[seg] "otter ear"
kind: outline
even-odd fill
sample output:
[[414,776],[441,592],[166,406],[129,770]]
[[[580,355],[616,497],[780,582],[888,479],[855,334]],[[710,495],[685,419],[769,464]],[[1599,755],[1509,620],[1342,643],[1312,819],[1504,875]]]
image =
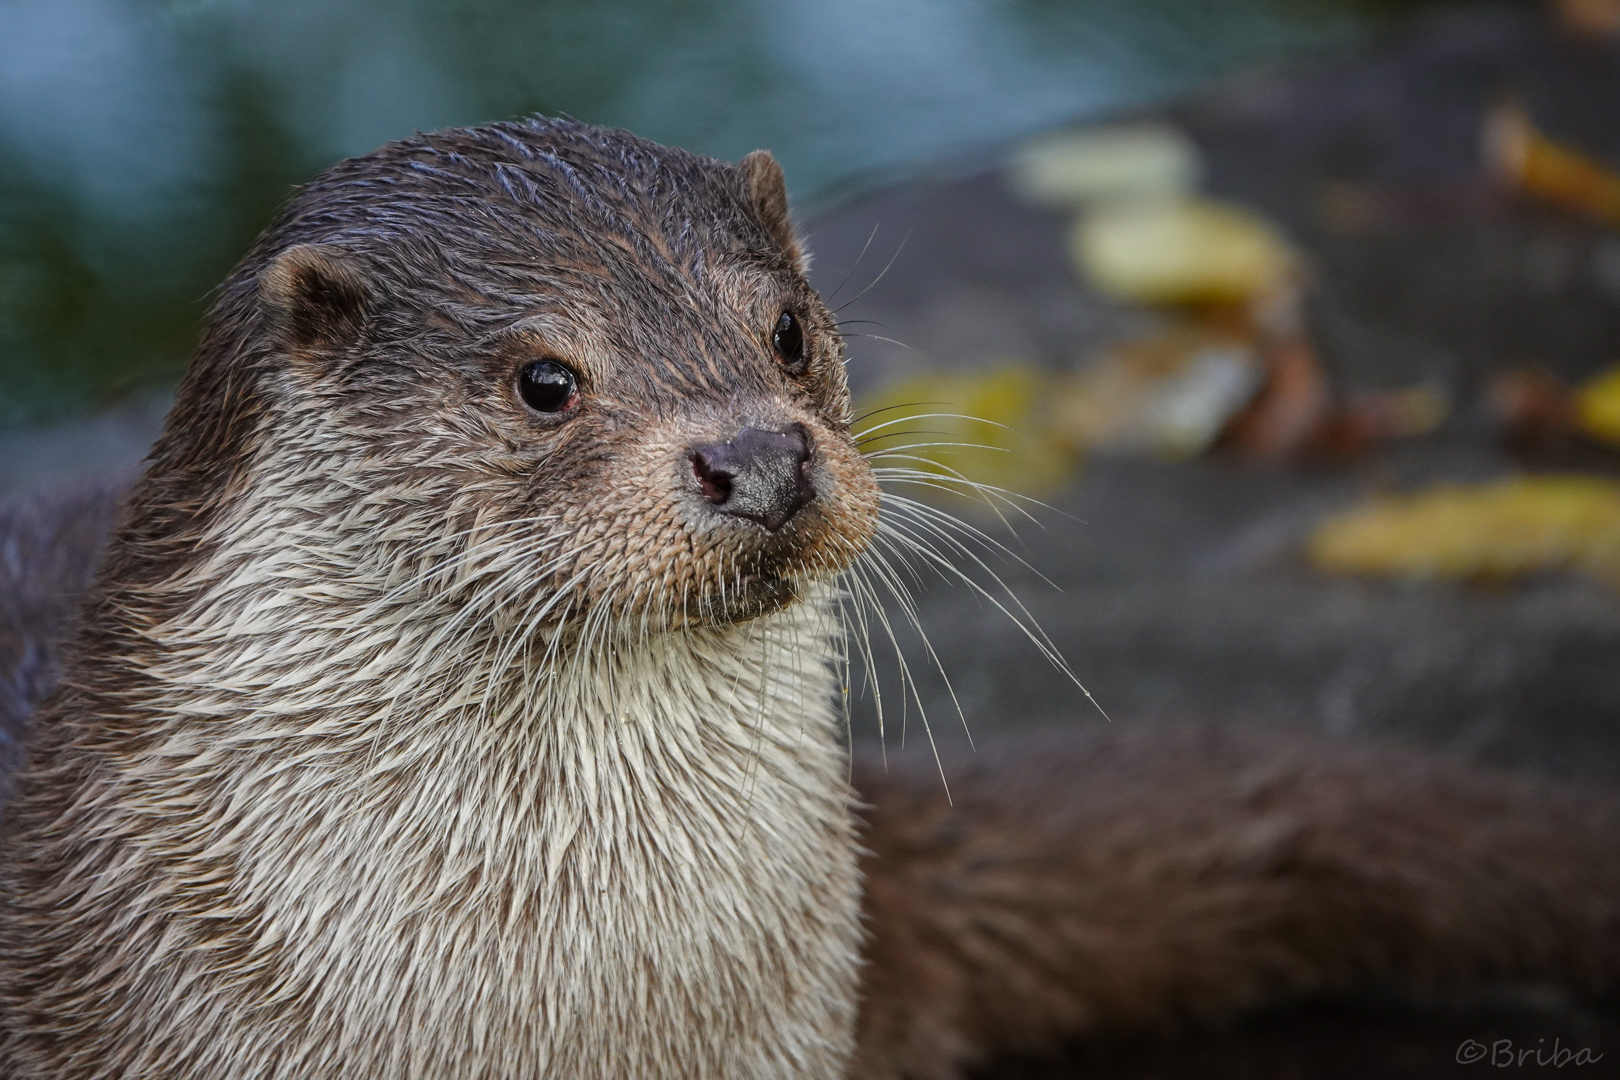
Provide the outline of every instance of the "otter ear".
[[261,272],[258,283],[259,293],[270,320],[271,331],[278,343],[288,351],[323,351],[348,344],[360,335],[371,300],[371,290],[364,274],[332,249],[303,243],[284,250]]
[[770,237],[779,245],[802,273],[806,268],[805,255],[792,225],[783,171],[780,165],[768,150],[761,149],[748,154],[739,163],[748,182],[754,206]]

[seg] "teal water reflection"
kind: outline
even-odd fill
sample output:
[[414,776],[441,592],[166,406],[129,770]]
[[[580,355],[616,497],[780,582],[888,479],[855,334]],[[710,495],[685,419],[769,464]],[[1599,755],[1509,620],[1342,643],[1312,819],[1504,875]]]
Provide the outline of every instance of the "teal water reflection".
[[399,0],[171,0],[15,0],[0,6],[0,427],[51,420],[176,374],[188,354],[210,291],[294,185],[336,160],[413,131],[540,112],[563,112],[731,159],[762,145],[781,157],[801,207],[824,203],[837,193],[1060,121],[1173,94],[1226,67],[1352,43],[1377,21],[1352,0],[1284,3],[1280,0],[698,0],[596,3]]

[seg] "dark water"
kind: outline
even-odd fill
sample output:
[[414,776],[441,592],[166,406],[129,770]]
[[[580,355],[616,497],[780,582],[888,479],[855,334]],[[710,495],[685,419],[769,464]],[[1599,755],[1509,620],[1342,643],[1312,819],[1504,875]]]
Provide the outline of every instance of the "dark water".
[[1061,121],[1162,98],[1232,66],[1343,48],[1366,35],[1381,17],[1353,0],[689,0],[600,3],[395,0],[170,0],[0,0],[0,428],[57,420],[176,374],[189,353],[208,294],[294,184],[346,156],[420,129],[559,111],[731,159],[762,145],[781,157],[801,207],[824,205],[844,192]]

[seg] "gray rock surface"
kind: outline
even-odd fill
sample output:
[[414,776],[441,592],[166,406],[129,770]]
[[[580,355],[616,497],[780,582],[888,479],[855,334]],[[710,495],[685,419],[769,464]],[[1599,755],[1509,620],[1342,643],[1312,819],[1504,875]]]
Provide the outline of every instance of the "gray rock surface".
[[[1507,454],[1477,413],[1482,380],[1501,367],[1536,362],[1572,380],[1620,360],[1620,234],[1496,192],[1481,171],[1481,128],[1488,104],[1512,89],[1549,133],[1620,160],[1620,47],[1568,41],[1528,8],[1474,8],[1432,16],[1364,58],[1319,69],[1244,76],[1167,111],[1199,142],[1209,166],[1209,191],[1265,212],[1306,250],[1313,270],[1310,328],[1339,391],[1439,380],[1461,406],[1439,434],[1342,464],[1256,465],[1218,456],[1184,464],[1094,459],[1037,528],[1022,528],[1025,558],[1063,591],[1015,569],[1008,579],[1116,723],[1160,717],[1302,724],[1331,733],[1405,739],[1499,764],[1609,780],[1620,778],[1620,594],[1587,578],[1559,575],[1491,589],[1448,583],[1328,581],[1305,566],[1301,544],[1319,516],[1377,492],[1540,468],[1620,472],[1620,456],[1565,447],[1531,460]],[[859,389],[935,367],[960,369],[1011,358],[1061,369],[1150,324],[1151,316],[1110,303],[1080,282],[1063,249],[1063,216],[1019,204],[991,160],[957,174],[874,193],[810,225],[819,286],[847,298],[850,326],[906,343],[853,337],[851,375]],[[920,600],[927,627],[975,733],[1050,722],[1103,722],[1006,619],[978,611],[968,590],[930,588]],[[1361,231],[1336,230],[1323,209],[1326,194],[1347,183],[1388,202],[1406,218]],[[928,714],[941,738],[962,737],[949,697],[938,679],[924,682]],[[876,730],[868,708],[859,728]]]

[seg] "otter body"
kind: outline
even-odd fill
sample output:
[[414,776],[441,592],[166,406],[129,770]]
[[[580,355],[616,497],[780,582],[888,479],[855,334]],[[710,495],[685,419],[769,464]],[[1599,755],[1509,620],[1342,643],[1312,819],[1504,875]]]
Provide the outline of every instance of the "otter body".
[[[806,281],[778,166],[764,153],[733,166],[570,122],[538,121],[424,135],[342,164],[301,191],[232,276],[62,655],[60,685],[39,708],[0,836],[0,1073],[12,1080],[626,1077],[947,1080],[1003,1051],[1038,1052],[1073,1036],[1222,1018],[1275,999],[1376,983],[1428,991],[1506,978],[1601,990],[1620,972],[1620,833],[1612,808],[1401,754],[1353,753],[1304,742],[1151,732],[1096,734],[958,768],[954,809],[933,777],[856,769],[868,820],[859,834],[840,736],[843,575],[884,527],[874,473],[857,447],[834,321]],[[15,721],[51,680],[51,633],[87,559],[49,572],[44,541],[7,563],[17,597],[0,642],[18,688],[1,702]]]
[[[216,709],[175,716],[143,751],[167,767],[88,786],[116,815],[82,814],[72,827],[98,835],[93,851],[52,849],[89,888],[61,884],[12,901],[7,986],[12,1015],[67,1017],[71,1026],[19,1039],[7,1076],[408,1077],[837,1076],[851,1047],[856,975],[858,898],[842,759],[831,726],[832,674],[800,658],[822,650],[822,612],[803,605],[753,624],[658,636],[559,680],[568,688],[546,695],[514,680],[481,698],[470,681],[429,678],[402,691],[429,699],[452,739],[424,743],[400,721],[386,742],[345,718],[283,708],[225,718]],[[205,701],[233,673],[207,669],[169,676],[178,695]],[[401,669],[431,631],[390,634]],[[739,669],[737,654],[758,657],[758,669]],[[355,701],[358,716],[380,703]]]
[[764,154],[738,168],[581,125],[545,122],[426,136],[340,166],[301,192],[230,281],[102,570],[11,799],[0,857],[0,982],[8,1078],[205,1078],[838,1077],[852,1051],[860,929],[853,826],[836,725],[830,578],[859,553],[876,514],[876,487],[851,438],[839,338],[801,272],[777,165]]

